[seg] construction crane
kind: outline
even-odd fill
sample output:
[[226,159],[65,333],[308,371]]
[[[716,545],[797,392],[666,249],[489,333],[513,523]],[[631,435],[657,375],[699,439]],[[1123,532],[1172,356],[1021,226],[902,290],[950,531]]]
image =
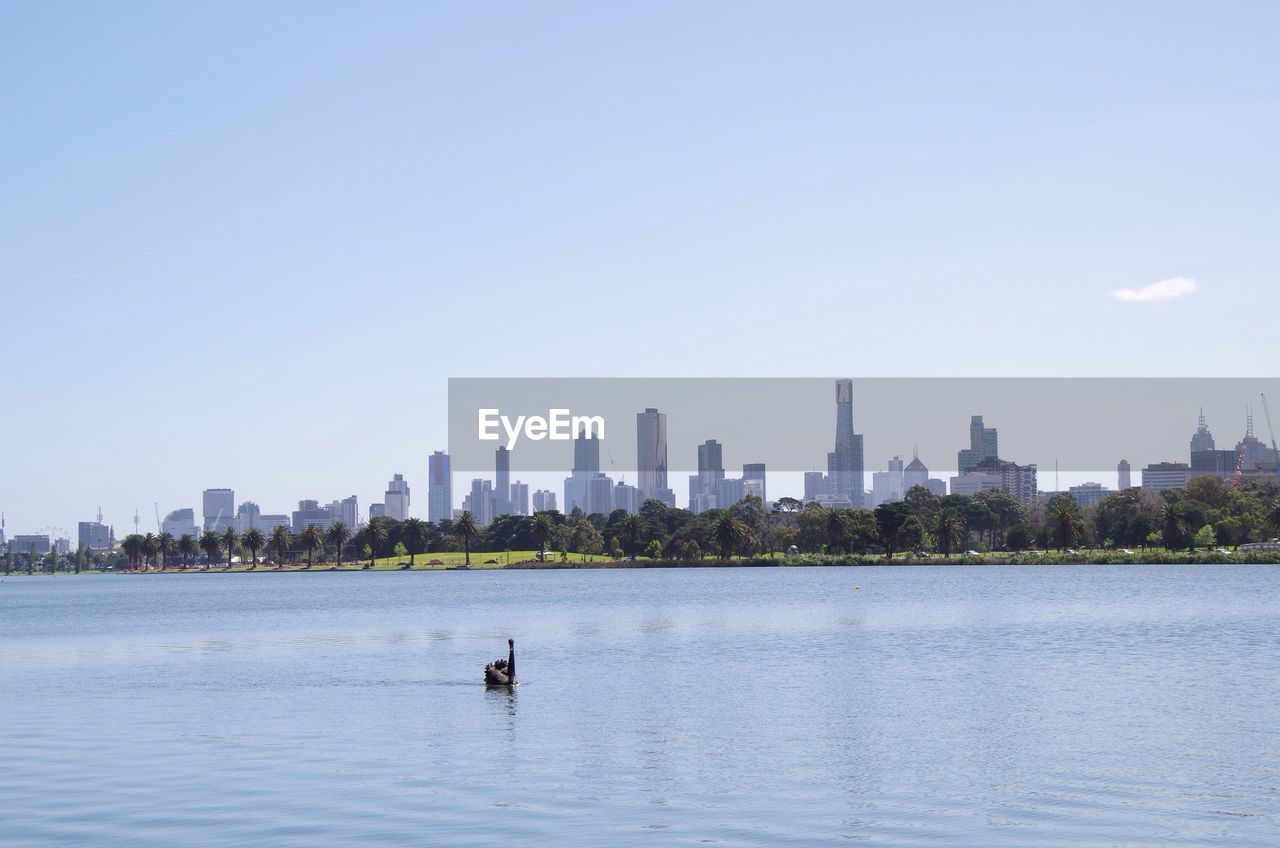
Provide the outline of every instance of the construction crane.
[[1267,423],[1272,449],[1278,456],[1280,460],[1280,449],[1277,448],[1277,443],[1269,410],[1269,406],[1264,393],[1262,393],[1261,398],[1264,411],[1264,415]]

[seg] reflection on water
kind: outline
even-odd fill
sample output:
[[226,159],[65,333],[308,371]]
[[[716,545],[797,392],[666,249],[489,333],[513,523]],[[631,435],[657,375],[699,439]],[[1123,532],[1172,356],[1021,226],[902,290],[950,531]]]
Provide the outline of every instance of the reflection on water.
[[[199,578],[12,578],[0,585],[0,798],[0,845],[338,845],[651,844],[807,845],[841,839],[886,846],[1276,845],[1280,774],[1280,570],[1271,567],[915,568],[524,572],[502,573],[503,593],[459,573],[347,573],[224,575]],[[485,687],[483,664],[505,653],[508,634],[520,642],[521,687]]]

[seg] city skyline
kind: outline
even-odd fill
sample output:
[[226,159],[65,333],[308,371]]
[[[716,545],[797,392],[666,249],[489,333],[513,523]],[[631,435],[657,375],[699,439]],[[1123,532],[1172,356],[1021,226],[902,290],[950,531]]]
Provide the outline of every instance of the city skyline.
[[[888,459],[888,470],[860,469],[862,482],[856,505],[841,488],[837,475],[846,463],[835,458],[842,444],[856,445],[861,465],[861,436],[854,432],[854,400],[849,379],[836,380],[836,451],[828,454],[828,472],[768,472],[764,463],[743,463],[741,478],[727,478],[722,445],[714,438],[695,446],[697,470],[689,478],[689,497],[682,506],[695,512],[727,507],[751,493],[765,501],[767,481],[772,474],[796,489],[783,488],[778,497],[801,497],[827,506],[872,506],[901,498],[912,479],[938,493],[972,494],[986,488],[1002,489],[1029,505],[1043,491],[1067,491],[1084,507],[1118,488],[1131,471],[1127,459],[1117,460],[1115,489],[1091,479],[1092,472],[1074,472],[1060,489],[1045,484],[1035,465],[1020,466],[999,455],[998,427],[987,427],[983,415],[970,415],[969,446],[958,451],[954,477],[951,469],[932,471],[921,460],[914,445],[910,467],[897,454]],[[237,500],[234,488],[204,488],[201,495],[201,515],[192,506],[169,509],[161,520],[159,504],[155,504],[156,531],[175,535],[252,527],[265,530],[282,523],[298,533],[307,523],[322,529],[339,520],[355,528],[368,518],[386,516],[400,520],[410,516],[410,479],[394,472],[381,502],[373,502],[362,516],[356,494],[324,504],[314,498],[297,500],[297,509],[289,513],[263,514],[257,501]],[[434,521],[471,508],[479,523],[488,524],[497,514],[528,514],[539,502],[560,507],[554,491],[537,489],[529,481],[511,480],[511,454],[503,445],[495,450],[494,479],[472,478],[462,489],[468,492],[459,502],[452,499],[453,483],[449,454],[435,450],[428,458],[428,509],[420,516]],[[1218,450],[1202,406],[1189,441],[1186,463],[1174,457],[1152,462],[1141,468],[1136,485],[1157,490],[1182,487],[1191,479],[1208,473],[1230,480],[1257,467],[1280,465],[1280,454],[1256,435],[1252,404],[1246,404],[1245,436],[1231,449]],[[647,495],[641,486],[626,484],[626,472],[615,479],[601,470],[601,441],[593,437],[573,440],[574,467],[564,481],[563,511],[609,512],[619,507],[635,513]],[[632,480],[642,479],[640,472],[647,469],[653,481],[666,480],[666,413],[649,406],[636,414],[637,466]],[[120,531],[113,522],[104,522],[100,506],[95,521],[76,521],[77,532],[46,524],[38,533],[13,533],[26,544],[40,537],[52,542],[96,540],[88,546],[95,550],[109,533],[115,540],[143,526],[135,508],[132,527]],[[1263,410],[1269,439],[1273,440],[1269,410]],[[679,505],[668,487],[669,506]]]

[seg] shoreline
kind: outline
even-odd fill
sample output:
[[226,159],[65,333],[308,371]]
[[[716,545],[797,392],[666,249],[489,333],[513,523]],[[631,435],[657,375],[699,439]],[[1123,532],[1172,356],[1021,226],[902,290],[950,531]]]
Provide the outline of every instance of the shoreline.
[[[1128,555],[1110,552],[1017,554],[995,553],[972,555],[885,558],[877,555],[798,555],[727,560],[610,560],[567,562],[541,562],[523,561],[507,563],[440,564],[405,567],[399,564],[380,564],[372,568],[355,565],[314,565],[310,568],[298,567],[172,567],[142,570],[121,570],[85,569],[80,572],[58,571],[54,576],[105,575],[136,576],[157,575],[274,574],[303,574],[349,572],[440,572],[459,571],[647,569],[918,566],[1139,565],[1280,565],[1280,554],[1272,551],[1216,552],[1201,553],[1150,551]],[[15,569],[3,577],[49,576],[48,572]]]

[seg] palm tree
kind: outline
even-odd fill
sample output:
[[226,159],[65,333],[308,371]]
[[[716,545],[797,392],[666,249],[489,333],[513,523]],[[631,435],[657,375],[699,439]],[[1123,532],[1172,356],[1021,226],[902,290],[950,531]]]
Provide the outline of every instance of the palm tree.
[[848,544],[851,536],[851,532],[849,515],[841,508],[826,509],[825,522],[827,538],[827,549],[829,553],[835,553]]
[[267,541],[267,549],[274,552],[277,566],[283,566],[292,543],[292,536],[288,527],[284,525],[276,525]]
[[143,539],[144,550],[149,562],[155,563],[161,548],[158,537],[151,533],[146,533]]
[[958,509],[954,507],[943,507],[938,513],[935,524],[934,531],[944,556],[949,557],[952,550],[963,544],[966,533],[963,517]]
[[161,556],[161,567],[167,567],[170,558],[176,552],[177,548],[176,541],[170,532],[162,532],[158,537],[158,542],[159,552]]
[[409,568],[412,569],[415,563],[415,555],[418,548],[425,543],[427,536],[427,527],[425,522],[418,518],[410,517],[401,522],[401,539],[409,550],[410,558]]
[[540,559],[545,552],[548,543],[555,531],[554,524],[550,517],[545,513],[537,513],[534,517],[532,529],[532,536],[539,549]]
[[453,533],[461,539],[464,545],[465,559],[465,564],[470,566],[470,542],[479,532],[474,518],[470,510],[465,510],[454,523],[452,529]]
[[122,540],[121,545],[129,562],[131,567],[138,567],[145,549],[144,538],[138,534],[129,534]]
[[323,549],[323,533],[313,524],[308,524],[299,536],[299,542],[302,549],[306,555],[306,569],[310,569],[312,565],[312,558],[313,552],[317,549]]
[[388,530],[384,521],[380,518],[371,518],[369,522],[364,526],[362,531],[366,545],[368,546],[370,559],[367,568],[373,568],[378,548],[385,543],[388,537]]
[[256,527],[252,527],[245,532],[241,540],[242,545],[249,551],[252,562],[255,568],[257,564],[257,552],[266,545],[266,539],[260,530]]
[[1161,510],[1161,520],[1163,524],[1162,536],[1166,548],[1173,550],[1181,546],[1188,536],[1188,524],[1186,511],[1183,505],[1175,502],[1166,504]]
[[343,552],[345,546],[350,537],[350,531],[343,521],[335,521],[327,530],[325,534],[326,541],[335,547],[336,553],[337,567],[341,568]]
[[221,551],[221,543],[217,535],[211,531],[207,530],[203,532],[198,541],[198,545],[205,554],[207,558],[207,565],[211,565],[219,556]]
[[711,531],[711,535],[720,549],[720,558],[726,560],[731,559],[734,549],[744,545],[750,537],[750,531],[746,524],[730,512],[725,512],[714,521]]
[[228,527],[222,532],[220,541],[225,550],[227,559],[227,568],[231,568],[233,555],[238,545],[239,539],[239,535],[233,527]]
[[179,554],[182,558],[182,563],[184,568],[188,565],[199,549],[196,539],[190,533],[182,534],[177,540],[177,549]]
[[1061,551],[1073,546],[1079,537],[1082,521],[1079,508],[1075,501],[1068,496],[1059,496],[1051,499],[1046,509],[1046,523],[1052,543]]
[[640,548],[640,544],[647,530],[647,524],[639,514],[628,514],[622,523],[622,531],[626,550],[631,560],[634,561]]

